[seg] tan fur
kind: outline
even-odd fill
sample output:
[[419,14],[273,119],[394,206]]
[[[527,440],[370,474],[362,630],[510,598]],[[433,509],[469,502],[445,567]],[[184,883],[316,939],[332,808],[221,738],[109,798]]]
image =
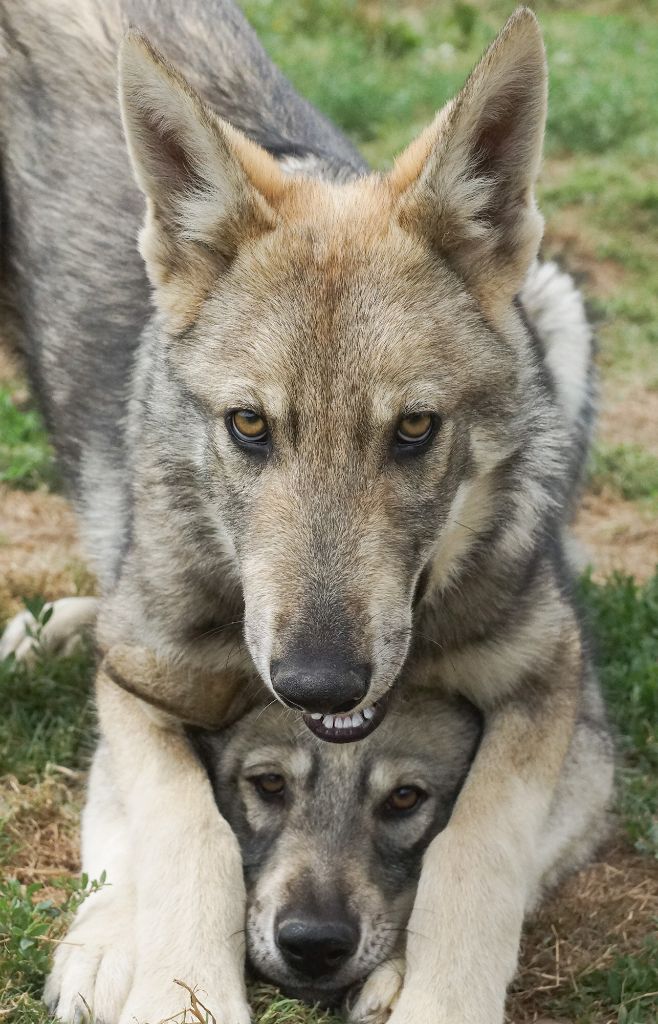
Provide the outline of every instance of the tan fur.
[[212,673],[200,673],[183,666],[161,661],[148,649],[118,644],[109,652],[102,665],[103,673],[122,689],[149,705],[186,723],[211,728],[222,728],[234,721],[248,709],[257,691],[250,676],[235,669]]

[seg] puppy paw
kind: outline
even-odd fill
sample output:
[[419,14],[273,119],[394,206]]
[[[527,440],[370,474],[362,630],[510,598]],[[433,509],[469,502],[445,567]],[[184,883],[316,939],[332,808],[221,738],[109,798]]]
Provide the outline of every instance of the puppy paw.
[[403,984],[405,964],[401,957],[386,961],[378,966],[367,979],[353,1003],[348,1006],[348,1020],[353,1024],[386,1024],[397,1002]]
[[52,968],[46,983],[43,998],[51,1012],[67,1024],[86,1022],[97,1024],[117,1024],[129,994],[133,979],[134,965],[134,916],[128,902],[109,900],[100,907],[81,908],[87,913],[81,914],[55,952]]
[[0,639],[0,660],[13,655],[19,661],[32,662],[39,650],[55,653],[68,654],[74,650],[84,632],[94,626],[97,615],[99,602],[95,597],[69,597],[44,605],[44,612],[50,613],[42,626],[27,608],[12,618],[6,627]]
[[251,1012],[243,994],[237,991],[232,998],[229,993],[231,986],[222,985],[216,986],[212,994],[202,984],[191,985],[181,979],[175,980],[171,974],[162,975],[158,972],[150,976],[142,972],[137,979],[121,1012],[118,1024],[155,1024],[166,1021],[179,1024],[194,1020],[215,1021],[222,1024],[251,1024]]

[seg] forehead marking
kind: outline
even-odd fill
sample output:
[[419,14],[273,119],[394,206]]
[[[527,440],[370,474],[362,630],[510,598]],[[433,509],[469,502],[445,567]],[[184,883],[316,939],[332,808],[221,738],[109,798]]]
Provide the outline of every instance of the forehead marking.
[[295,778],[302,778],[310,772],[312,767],[312,756],[310,751],[301,746],[292,744],[283,744],[258,747],[248,753],[242,764],[242,771],[247,772],[267,769],[274,765],[279,766]]

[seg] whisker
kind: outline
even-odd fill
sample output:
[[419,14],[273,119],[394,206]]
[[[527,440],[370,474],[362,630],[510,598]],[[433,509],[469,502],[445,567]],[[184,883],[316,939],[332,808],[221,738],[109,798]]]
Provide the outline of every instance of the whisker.
[[281,703],[275,698],[262,708],[259,712],[256,717],[257,722],[260,717],[265,712],[272,706]]
[[240,626],[244,625],[244,618],[243,618],[229,622],[215,625],[194,637],[192,642],[196,642],[217,635],[226,629],[236,626]]

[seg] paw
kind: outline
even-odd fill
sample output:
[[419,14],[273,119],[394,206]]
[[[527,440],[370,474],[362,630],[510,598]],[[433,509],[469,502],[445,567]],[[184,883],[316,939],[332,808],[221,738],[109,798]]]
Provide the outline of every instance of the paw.
[[51,610],[50,618],[41,628],[32,613],[27,610],[19,613],[10,620],[0,639],[0,660],[13,655],[17,660],[29,662],[33,660],[39,650],[63,654],[69,654],[74,650],[84,632],[94,626],[98,610],[98,599],[90,597],[72,597],[60,599],[44,606],[44,610]]
[[215,1021],[219,1024],[251,1024],[251,1013],[241,985],[231,998],[231,985],[215,985],[212,995],[202,984],[195,985],[182,979],[175,980],[170,973],[165,975],[158,972],[150,976],[143,973],[137,978],[121,1013],[118,1024],[154,1024],[158,1022],[171,1021],[175,1024],[182,1024],[189,1020]]
[[348,1020],[353,1024],[386,1024],[398,1000],[404,978],[405,962],[401,957],[386,961],[377,967],[367,979],[352,1005],[348,1007]]
[[107,900],[97,907],[83,905],[80,915],[56,950],[51,971],[46,983],[43,998],[51,1012],[67,1024],[94,1022],[98,1024],[117,1024],[132,985],[134,966],[134,916],[128,903]]

